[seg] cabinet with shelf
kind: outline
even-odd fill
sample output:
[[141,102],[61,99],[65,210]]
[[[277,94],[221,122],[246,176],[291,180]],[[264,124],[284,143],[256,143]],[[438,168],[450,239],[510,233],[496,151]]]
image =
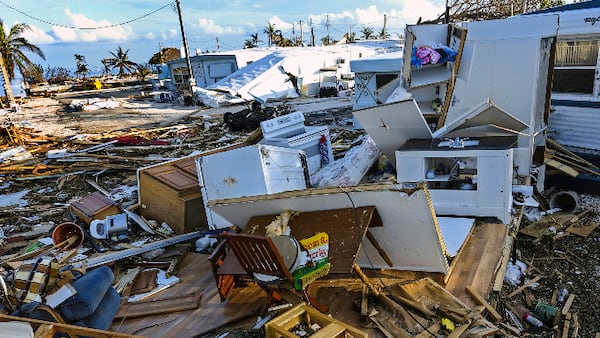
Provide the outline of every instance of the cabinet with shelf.
[[513,153],[512,148],[502,149],[488,149],[464,148],[458,149],[425,147],[419,148],[409,147],[396,150],[396,165],[398,181],[403,183],[426,182],[436,214],[443,215],[497,217],[504,223],[510,222],[510,211],[512,203],[511,187],[512,183],[512,171]]

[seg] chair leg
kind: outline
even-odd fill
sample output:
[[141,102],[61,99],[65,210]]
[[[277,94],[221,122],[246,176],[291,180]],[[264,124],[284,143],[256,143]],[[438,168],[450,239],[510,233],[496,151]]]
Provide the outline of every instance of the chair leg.
[[284,301],[284,300],[280,293],[279,294],[276,290],[270,289],[269,290],[265,290],[267,293],[267,298],[265,302],[260,311],[260,316],[263,317],[266,315],[268,310],[272,303],[276,302],[280,302]]

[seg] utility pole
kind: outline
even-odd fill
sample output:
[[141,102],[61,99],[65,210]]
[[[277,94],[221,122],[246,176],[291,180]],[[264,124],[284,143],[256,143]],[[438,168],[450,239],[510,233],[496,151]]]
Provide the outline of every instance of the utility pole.
[[186,36],[185,37],[184,25],[181,11],[180,0],[176,0],[176,6],[178,14],[180,26],[184,48],[187,65],[188,70],[189,74],[189,79],[190,93],[192,89],[192,87],[196,85],[195,79],[192,68]]
[[330,35],[329,26],[330,28],[329,17],[327,13],[326,20],[327,36],[327,42],[329,45],[330,41]]
[[382,39],[386,39],[386,34],[387,18],[387,14],[384,14],[384,19],[382,33]]
[[301,45],[304,46],[303,37],[302,21],[302,20],[299,21],[300,31],[300,35]]
[[159,42],[159,63],[162,64],[163,62],[163,51],[162,44],[163,43]]

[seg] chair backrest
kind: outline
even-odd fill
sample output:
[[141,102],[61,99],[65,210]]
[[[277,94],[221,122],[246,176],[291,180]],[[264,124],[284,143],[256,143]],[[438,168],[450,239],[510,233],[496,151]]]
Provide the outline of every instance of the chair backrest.
[[248,274],[258,273],[287,279],[293,283],[293,278],[282,257],[274,243],[270,237],[232,233],[227,232],[222,235],[226,242],[227,246],[231,249],[241,265]]

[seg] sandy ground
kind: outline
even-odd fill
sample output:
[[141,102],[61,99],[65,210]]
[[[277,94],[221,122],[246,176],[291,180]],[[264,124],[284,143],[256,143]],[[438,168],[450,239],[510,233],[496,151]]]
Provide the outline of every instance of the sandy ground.
[[55,99],[51,98],[32,98],[20,105],[20,110],[15,112],[5,112],[1,117],[3,122],[8,122],[18,126],[29,127],[39,131],[46,135],[61,137],[66,137],[84,133],[98,133],[135,127],[142,127],[150,125],[163,123],[170,120],[175,121],[200,111],[199,107],[189,106],[183,106],[171,103],[156,103],[149,98],[142,100],[126,97],[115,97],[120,103],[119,108],[90,111],[74,111],[67,106],[76,97]]

